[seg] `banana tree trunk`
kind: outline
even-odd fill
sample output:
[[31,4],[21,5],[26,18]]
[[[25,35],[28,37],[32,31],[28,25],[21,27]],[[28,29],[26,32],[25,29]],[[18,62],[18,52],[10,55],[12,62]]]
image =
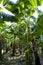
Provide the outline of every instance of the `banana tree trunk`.
[[32,57],[33,59],[32,55],[31,50],[30,48],[26,50],[28,50],[26,53],[26,65],[32,65]]
[[14,35],[14,42],[12,46],[12,54],[10,55],[15,56],[16,50],[15,38],[15,33]]
[[33,53],[34,53],[35,61],[35,65],[41,65],[40,60],[40,58],[37,51],[36,42],[35,38],[33,38],[32,41]]
[[34,52],[35,61],[35,65],[41,65],[40,60],[40,58],[37,52]]

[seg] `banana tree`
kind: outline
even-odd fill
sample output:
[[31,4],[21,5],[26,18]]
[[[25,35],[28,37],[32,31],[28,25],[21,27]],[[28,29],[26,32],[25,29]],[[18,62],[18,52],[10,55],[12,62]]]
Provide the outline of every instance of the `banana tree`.
[[[37,7],[39,5],[43,3],[43,1],[41,0],[37,0],[39,1],[35,0],[34,1],[32,0],[31,1],[29,0],[26,1],[26,0],[25,1],[21,0],[20,2],[20,0],[16,3],[12,3],[12,1],[8,0],[0,0],[0,15],[1,19],[9,21],[20,21],[21,17],[26,16],[27,16],[30,15],[28,16],[32,15],[32,14]],[[34,3],[35,3],[35,4],[34,5]],[[27,15],[27,14],[28,14],[29,15]]]
[[[16,19],[19,23],[21,20],[22,19],[26,17],[28,17],[29,18],[29,22],[30,22],[30,18],[35,10],[39,4],[40,5],[42,2],[43,4],[43,0],[37,0],[39,1],[36,0],[32,1],[34,0],[29,1],[31,0],[24,0],[26,1],[21,0],[20,2],[20,0],[15,4],[11,2],[8,0],[3,0],[1,3],[1,0],[0,0],[1,4],[3,1],[4,5],[2,6],[6,5],[4,9],[6,8],[8,10],[14,14],[15,14],[15,16],[11,17],[9,17],[5,18],[7,17],[2,14],[3,18],[2,16],[1,18],[8,21],[12,21],[12,19],[13,17],[16,18]],[[29,33],[29,37],[31,40],[30,36],[31,38],[31,34],[29,32],[31,31],[28,32],[28,26],[26,22],[27,28],[26,26],[27,30],[26,28],[27,34],[26,33],[27,40],[26,38],[27,42],[26,40],[27,44],[29,42],[28,39],[28,33]],[[12,27],[10,25],[10,30],[12,30],[13,32],[10,31],[9,33],[13,33],[14,32],[15,35],[15,32],[14,31]],[[3,9],[1,5],[2,10],[1,8],[1,13]],[[21,36],[22,37],[21,32],[19,38]],[[14,19],[13,19],[14,22],[16,20]],[[8,4],[8,5],[5,4],[9,3]],[[16,35],[18,34],[19,35],[17,32]],[[15,37],[15,36],[14,34],[14,39]],[[35,4],[34,5],[34,3],[35,3]],[[9,18],[10,18],[10,19],[9,20]],[[20,26],[20,28],[21,28],[21,27]],[[22,32],[22,29],[21,30]],[[22,39],[23,39],[24,38],[22,38]]]

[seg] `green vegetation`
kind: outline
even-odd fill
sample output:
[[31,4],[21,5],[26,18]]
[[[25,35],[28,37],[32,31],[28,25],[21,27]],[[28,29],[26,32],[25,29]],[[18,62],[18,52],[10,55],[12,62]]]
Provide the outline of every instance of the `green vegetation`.
[[[24,64],[29,65],[33,65],[35,63],[35,65],[37,65],[36,62],[38,60],[36,60],[37,54],[39,58],[38,52],[39,54],[43,54],[43,45],[42,47],[43,43],[43,37],[42,38],[42,41],[41,38],[42,35],[43,36],[43,16],[43,12],[37,8],[40,6],[40,8],[42,4],[43,6],[43,0],[17,0],[17,2],[15,3],[9,0],[0,0],[0,62],[2,60],[3,62],[3,58],[5,61],[5,58],[8,62],[10,60],[8,58],[11,57],[16,57],[14,56],[18,57],[19,61],[21,62],[19,58],[20,56],[20,59],[22,55],[23,59],[25,58],[26,63]],[[34,57],[36,61],[34,62]],[[39,64],[40,62],[40,57],[39,59]],[[36,53],[36,58],[35,56]],[[17,58],[16,60],[18,61]],[[13,61],[15,61],[14,59]],[[23,56],[24,55],[26,56]],[[7,57],[7,60],[6,58]]]

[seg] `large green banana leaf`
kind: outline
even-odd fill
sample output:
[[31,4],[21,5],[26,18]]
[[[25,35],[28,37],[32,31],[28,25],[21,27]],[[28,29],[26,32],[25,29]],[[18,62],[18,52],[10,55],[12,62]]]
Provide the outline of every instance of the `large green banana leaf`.
[[[17,19],[21,19],[22,16],[24,16],[26,13],[29,15],[29,14],[31,14],[31,10],[33,12],[33,10],[35,10],[37,8],[37,6],[43,3],[43,0],[20,0],[15,4],[15,3],[13,3],[10,0],[0,0],[0,4],[2,4],[4,8],[6,8],[8,11],[12,12],[13,14],[15,14],[15,17],[13,16],[13,17],[10,17],[10,16],[6,15],[6,13],[3,12],[5,15],[2,14],[2,16],[4,16],[4,20],[8,20],[9,21],[10,20],[10,21],[13,21],[14,20],[15,21],[15,19],[17,20]],[[28,10],[30,10],[30,12]],[[13,18],[13,20],[11,18]],[[28,11],[28,14],[27,11]],[[0,8],[1,9],[1,8]],[[3,9],[2,9],[3,10]],[[6,15],[6,16],[5,15]],[[7,16],[8,16],[8,17]],[[14,17],[14,18],[13,17]]]

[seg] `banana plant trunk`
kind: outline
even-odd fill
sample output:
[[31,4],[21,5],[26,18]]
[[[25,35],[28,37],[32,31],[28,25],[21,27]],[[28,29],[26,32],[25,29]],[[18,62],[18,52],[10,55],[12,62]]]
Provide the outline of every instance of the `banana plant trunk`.
[[37,51],[36,42],[35,38],[33,38],[32,41],[33,53],[34,53],[35,61],[35,65],[41,65],[40,60],[40,59],[39,55]]
[[15,35],[14,33],[14,41],[13,46],[12,55],[15,56],[16,50],[15,38],[16,33]]
[[33,59],[32,55],[31,48],[28,48],[26,52],[26,65],[32,65],[32,61]]

